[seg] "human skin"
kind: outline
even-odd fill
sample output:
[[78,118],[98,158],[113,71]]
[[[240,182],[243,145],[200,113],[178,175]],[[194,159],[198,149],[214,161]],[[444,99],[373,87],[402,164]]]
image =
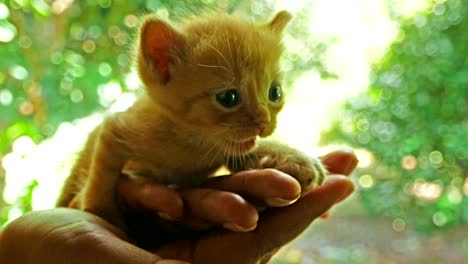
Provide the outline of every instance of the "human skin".
[[[275,252],[303,232],[311,223],[349,195],[354,189],[352,182],[346,176],[356,167],[357,159],[351,151],[337,151],[321,158],[331,174],[323,184],[294,202],[297,192],[294,188],[297,184],[293,178],[274,170],[263,170],[236,174],[214,184],[222,189],[251,194],[256,198],[271,203],[272,191],[260,188],[264,181],[271,183],[274,197],[280,197],[290,201],[291,205],[285,206],[286,202],[269,208],[259,216],[255,209],[252,213],[253,205],[237,194],[226,191],[217,191],[202,189],[188,193],[178,193],[171,189],[158,186],[147,186],[144,192],[137,189],[138,183],[124,180],[119,186],[119,193],[130,207],[141,207],[163,213],[167,219],[181,217],[181,201],[194,212],[190,217],[205,231],[191,240],[181,240],[165,244],[152,252],[138,247],[128,241],[128,237],[123,232],[97,216],[70,208],[59,208],[43,211],[30,212],[9,224],[0,234],[0,263],[143,263],[228,263],[266,263]],[[213,224],[233,223],[245,231],[252,225],[257,228],[249,232],[236,232],[212,227]],[[276,185],[285,182],[291,187],[281,191]],[[220,212],[206,211],[214,206],[221,208]],[[264,176],[263,182],[257,181],[253,175],[260,175]],[[148,198],[165,196],[154,201]],[[227,201],[227,206],[222,204]]]

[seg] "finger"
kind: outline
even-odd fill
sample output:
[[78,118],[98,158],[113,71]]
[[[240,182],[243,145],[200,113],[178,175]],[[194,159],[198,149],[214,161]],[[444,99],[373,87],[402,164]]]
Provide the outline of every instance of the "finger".
[[154,182],[144,182],[130,179],[127,177],[122,177],[117,186],[117,193],[126,208],[123,210],[135,210],[148,209],[157,212],[160,217],[168,220],[179,219],[183,214],[183,203],[179,194],[174,190],[164,185],[158,184]]
[[256,229],[250,232],[243,233],[225,232],[214,232],[206,236],[199,240],[195,247],[188,241],[178,244],[168,245],[164,246],[157,251],[162,256],[170,257],[175,255],[190,256],[182,259],[191,259],[195,263],[257,263],[259,256],[267,256],[300,234],[310,223],[333,205],[338,200],[348,195],[353,190],[353,185],[347,177],[339,175],[330,175],[322,186],[315,189],[290,206],[279,208],[272,208],[265,212],[259,221]]
[[[322,157],[322,161],[330,172],[339,174],[348,175],[355,169],[358,163],[357,157],[354,152],[350,149],[344,149],[342,150],[334,151]],[[328,219],[330,216],[330,211],[326,211],[320,218],[323,219]]]
[[241,197],[240,195],[234,193],[210,189],[200,189],[192,189],[184,191],[182,195],[184,200],[185,211],[189,218],[201,219],[216,225],[222,225],[226,228],[233,231],[242,232],[250,231],[255,228],[258,220],[258,214],[255,208]]
[[313,190],[305,196],[300,199],[295,203],[287,207],[281,208],[274,208],[264,214],[258,224],[257,229],[253,231],[258,240],[262,242],[258,243],[264,245],[263,252],[266,253],[289,242],[305,230],[310,224],[314,220],[319,217],[328,210],[336,203],[344,199],[351,194],[354,189],[354,185],[347,177],[340,175],[330,175],[323,185]]
[[321,157],[322,161],[327,168],[329,172],[337,174],[349,175],[356,167],[358,163],[358,159],[353,151],[349,149],[344,149],[346,150],[341,150],[335,151],[325,155],[325,156]]
[[236,193],[244,197],[251,197],[257,200],[265,201],[269,206],[285,206],[293,203],[300,197],[301,191],[300,184],[292,177],[280,171],[272,169],[264,169],[262,170],[249,170],[236,173],[232,175],[212,178],[206,181],[204,187]]

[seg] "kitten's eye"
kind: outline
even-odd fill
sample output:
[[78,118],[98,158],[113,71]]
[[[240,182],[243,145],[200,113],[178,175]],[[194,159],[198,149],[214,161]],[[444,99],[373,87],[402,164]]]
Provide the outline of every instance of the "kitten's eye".
[[281,101],[282,93],[281,87],[280,86],[276,84],[272,84],[269,90],[269,100],[272,102],[276,103]]
[[240,100],[240,97],[236,89],[230,89],[229,90],[225,90],[217,94],[216,95],[216,99],[218,103],[222,106],[226,108],[230,108],[234,107],[239,104]]

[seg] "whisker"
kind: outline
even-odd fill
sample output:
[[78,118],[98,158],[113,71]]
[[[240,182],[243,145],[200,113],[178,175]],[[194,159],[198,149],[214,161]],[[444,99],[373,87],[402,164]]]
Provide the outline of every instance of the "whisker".
[[[230,142],[226,142],[224,147],[224,151],[223,156],[224,154],[225,159],[227,159],[227,163],[230,164],[230,157],[231,159],[230,155],[227,155],[228,148],[230,144]],[[233,166],[234,170],[236,169]]]
[[241,159],[243,148],[242,144],[238,143],[240,144],[237,144],[237,149],[236,158],[239,164],[239,167],[241,167],[242,163],[241,164]]
[[[217,49],[211,45],[206,41],[205,40],[205,44],[212,49],[218,54],[220,55],[223,60],[224,60],[227,65],[227,66],[231,67],[231,65],[224,55]],[[230,73],[232,74],[231,70]]]
[[228,48],[231,61],[233,60],[232,55],[232,53],[230,45],[229,37],[227,33],[226,32],[225,39],[226,43]]
[[224,70],[231,74],[233,73],[227,68],[223,66],[215,65],[200,64],[196,64],[201,67],[212,68],[219,68]]
[[[205,158],[209,158],[209,154],[219,146],[219,143],[217,142],[215,142],[211,148],[206,152],[202,160]],[[228,130],[228,128],[223,128],[211,134],[213,136],[220,134]],[[211,158],[210,167],[213,165],[214,160],[215,160],[218,153],[219,153],[219,149],[218,147],[218,152],[217,150],[214,156]],[[202,143],[201,141],[200,143]]]
[[244,153],[241,158],[243,168],[246,169],[247,169],[247,167],[248,163],[246,161],[248,160],[246,160],[248,155],[249,155],[248,153]]
[[218,135],[228,130],[229,130],[228,126],[227,128],[225,128],[214,133],[211,135]]
[[240,51],[242,44],[243,46],[243,41],[240,41],[240,42],[237,48],[237,64],[240,65],[241,65],[241,63],[240,58],[241,60]]
[[[201,161],[204,161],[206,157],[207,160],[209,158],[212,151],[217,147],[217,143],[215,142],[211,148],[202,156]],[[211,166],[213,164],[210,164],[210,168]]]
[[228,123],[221,122],[220,125],[227,126],[228,127],[232,127],[232,124]]
[[[237,171],[237,165],[235,160],[232,154],[228,154],[229,156],[229,160],[230,158],[233,165],[234,170]],[[230,149],[232,150],[234,148],[234,144],[235,143],[231,142],[229,144]]]
[[233,144],[234,150],[233,158],[235,165],[236,171],[238,170],[238,166],[237,162],[238,160],[237,158],[239,150],[238,151],[239,147],[239,145],[240,144],[237,143]]
[[215,147],[216,151],[212,157],[210,164],[210,167],[212,167],[214,162],[216,159],[216,158],[219,154],[221,150],[221,148],[220,148],[218,143],[215,143]]

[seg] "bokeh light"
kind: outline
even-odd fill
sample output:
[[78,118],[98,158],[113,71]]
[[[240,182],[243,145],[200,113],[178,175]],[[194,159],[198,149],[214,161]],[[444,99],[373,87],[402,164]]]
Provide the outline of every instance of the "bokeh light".
[[443,190],[441,186],[439,184],[426,182],[415,182],[413,185],[413,192],[415,196],[421,199],[428,201],[434,201],[438,199],[441,195]]
[[371,188],[374,184],[374,179],[372,175],[366,174],[364,175],[359,176],[358,182],[361,187],[364,188]]
[[404,156],[401,162],[402,167],[407,170],[412,170],[416,168],[418,164],[416,157],[415,157],[411,155]]
[[397,218],[393,220],[392,224],[392,228],[397,232],[402,232],[406,230],[406,224],[405,220],[400,218]]

